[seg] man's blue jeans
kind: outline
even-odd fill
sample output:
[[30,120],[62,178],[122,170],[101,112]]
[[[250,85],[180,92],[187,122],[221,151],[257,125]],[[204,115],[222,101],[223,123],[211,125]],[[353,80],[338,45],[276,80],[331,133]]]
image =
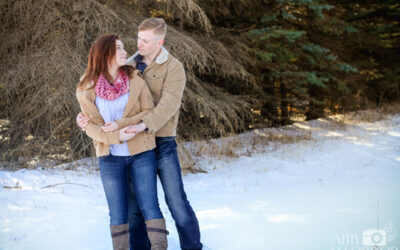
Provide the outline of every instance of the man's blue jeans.
[[[156,137],[156,142],[157,146],[155,150],[157,162],[157,172],[160,179],[165,195],[165,199],[176,225],[180,240],[180,245],[182,249],[202,249],[202,245],[200,241],[200,233],[198,221],[185,193],[181,174],[181,170],[177,150],[177,145],[174,137]],[[146,230],[142,216],[138,208],[138,203],[134,196],[131,194],[129,219],[131,236],[131,249],[137,250],[150,249],[150,244],[147,237]]]
[[110,216],[110,225],[118,225],[128,223],[129,201],[129,182],[134,186],[137,199],[137,204],[145,220],[158,219],[163,218],[159,205],[157,195],[157,179],[155,153],[153,149],[139,154],[131,156],[115,156],[111,155],[99,157],[100,173],[103,186],[108,204]]

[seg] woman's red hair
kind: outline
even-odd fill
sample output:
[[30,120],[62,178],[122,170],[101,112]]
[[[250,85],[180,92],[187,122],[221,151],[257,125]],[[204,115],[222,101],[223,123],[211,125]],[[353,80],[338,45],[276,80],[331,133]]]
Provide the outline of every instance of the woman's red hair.
[[[112,78],[109,73],[108,69],[108,65],[111,64],[116,52],[116,40],[120,40],[118,35],[103,35],[96,40],[90,49],[88,57],[88,64],[84,74],[80,81],[77,85],[77,87],[83,89],[86,82],[93,81],[94,85],[90,88],[94,88],[96,85],[97,79],[101,73],[104,75],[108,81],[113,82]],[[131,77],[134,70],[133,66],[124,65],[119,68],[124,71],[125,74]]]

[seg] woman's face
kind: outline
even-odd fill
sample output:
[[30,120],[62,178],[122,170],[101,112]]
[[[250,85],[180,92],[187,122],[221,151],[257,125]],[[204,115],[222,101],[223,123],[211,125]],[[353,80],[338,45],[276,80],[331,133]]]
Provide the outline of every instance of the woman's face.
[[113,62],[115,63],[117,67],[120,67],[126,64],[126,61],[127,53],[124,48],[123,43],[120,41],[122,40],[116,40],[116,50]]

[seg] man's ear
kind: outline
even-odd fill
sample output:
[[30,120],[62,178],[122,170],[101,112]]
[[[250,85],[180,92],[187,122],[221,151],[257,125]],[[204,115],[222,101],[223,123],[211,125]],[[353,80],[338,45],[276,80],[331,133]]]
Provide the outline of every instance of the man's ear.
[[164,43],[164,39],[160,39],[159,41],[159,45],[161,45],[161,47]]

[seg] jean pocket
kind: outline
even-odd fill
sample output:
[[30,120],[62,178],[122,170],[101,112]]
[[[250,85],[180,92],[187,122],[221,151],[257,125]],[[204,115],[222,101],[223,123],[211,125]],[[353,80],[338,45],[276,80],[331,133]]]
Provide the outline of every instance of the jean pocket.
[[108,159],[112,156],[110,153],[109,155],[101,156],[98,157],[99,161],[103,161]]
[[156,137],[156,142],[159,143],[170,142],[175,141],[175,137],[173,136],[171,137]]

